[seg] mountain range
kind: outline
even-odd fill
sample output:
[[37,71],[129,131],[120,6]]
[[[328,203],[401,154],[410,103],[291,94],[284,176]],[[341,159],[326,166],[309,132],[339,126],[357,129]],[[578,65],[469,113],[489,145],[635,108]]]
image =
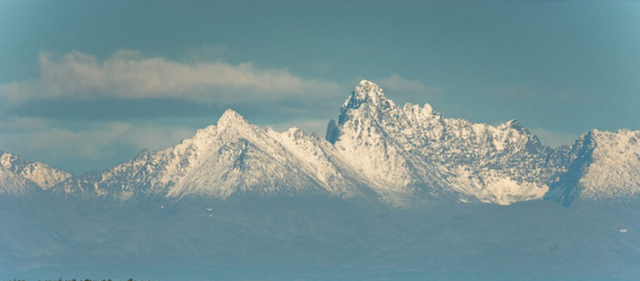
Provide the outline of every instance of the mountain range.
[[224,198],[236,193],[276,194],[319,193],[346,199],[365,196],[396,207],[439,201],[494,203],[504,205],[522,201],[548,199],[568,206],[575,200],[636,199],[640,194],[640,133],[622,129],[616,133],[593,130],[586,133],[572,145],[553,148],[543,145],[539,139],[515,120],[496,126],[443,117],[427,104],[423,106],[408,104],[399,106],[385,96],[382,89],[370,81],[363,80],[342,106],[337,124],[331,120],[324,140],[294,127],[282,133],[254,126],[233,110],[227,110],[216,124],[197,131],[194,136],[173,147],[160,151],[143,151],[133,159],[106,170],[76,176],[43,163],[30,161],[6,152],[0,152],[2,194],[24,195],[35,187],[54,193],[95,197],[107,196],[123,200],[149,195],[173,198],[196,195]]
[[[363,79],[346,100],[336,121],[330,120],[325,139],[293,127],[283,133],[255,126],[233,110],[227,110],[215,124],[197,131],[194,136],[162,151],[142,151],[135,158],[103,171],[74,175],[52,166],[0,151],[0,265],[0,272],[42,277],[43,272],[93,271],[96,263],[119,271],[134,263],[140,268],[195,268],[196,273],[215,265],[220,271],[239,268],[282,279],[264,268],[280,268],[296,260],[301,268],[332,268],[340,278],[363,277],[380,263],[386,270],[377,277],[399,268],[405,279],[423,279],[425,272],[439,279],[463,280],[472,275],[504,280],[542,270],[552,273],[532,276],[532,280],[560,278],[582,280],[586,262],[604,263],[609,269],[585,271],[605,279],[639,280],[640,236],[627,228],[640,225],[640,132],[625,130],[610,133],[591,129],[570,146],[548,147],[515,119],[497,126],[444,117],[429,105],[397,105],[374,83]],[[510,258],[534,264],[511,270],[499,269]],[[293,279],[321,279],[310,272],[297,273]],[[308,259],[300,257],[312,249],[323,253]],[[367,266],[343,267],[351,259]],[[600,231],[605,225],[623,238]],[[201,224],[207,217],[217,222],[209,227]],[[493,240],[497,237],[513,244],[505,246]],[[569,259],[576,259],[563,269],[556,268]],[[546,236],[561,229],[566,236]],[[513,251],[531,246],[523,256]],[[553,248],[569,249],[568,253],[553,253]],[[437,244],[448,242],[455,250]],[[364,262],[357,253],[367,256]]]

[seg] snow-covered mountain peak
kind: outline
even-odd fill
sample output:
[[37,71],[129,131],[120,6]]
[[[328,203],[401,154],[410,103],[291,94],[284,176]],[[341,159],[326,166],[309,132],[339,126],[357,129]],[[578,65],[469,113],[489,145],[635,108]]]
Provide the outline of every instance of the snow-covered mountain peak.
[[546,197],[567,206],[577,199],[587,201],[608,200],[612,199],[621,200],[633,198],[640,198],[640,131],[620,130],[616,132],[601,131],[593,129],[586,133],[573,145],[570,153],[575,159],[567,172],[560,181]]
[[34,183],[42,189],[48,189],[72,176],[70,173],[40,162],[32,162],[17,155],[5,152],[0,150],[0,166]]
[[518,129],[523,128],[523,127],[518,120],[512,119],[505,123],[504,124],[505,127]]
[[220,118],[217,123],[217,127],[223,128],[229,126],[229,125],[236,126],[240,125],[241,126],[249,125],[249,122],[237,112],[231,109],[227,109]]
[[498,128],[498,129],[503,131],[507,131],[511,130],[516,132],[521,135],[526,136],[534,137],[534,135],[523,126],[521,124],[518,120],[513,119],[496,127]]
[[392,101],[387,99],[384,94],[383,90],[376,84],[370,81],[366,80],[362,80],[356,87],[351,96],[347,99],[343,105],[343,108],[348,109],[346,108],[357,109],[363,104],[367,103],[375,107],[376,106],[392,107],[396,105]]
[[252,139],[255,138],[257,133],[260,129],[254,125],[250,124],[246,119],[235,111],[230,109],[229,109],[224,112],[215,125],[211,125],[205,128],[197,130],[196,134],[191,138],[183,140],[182,144],[189,145],[193,145],[204,148],[211,145],[216,142],[233,140],[239,138],[248,138]]
[[465,120],[445,117],[438,113],[427,103],[423,106],[408,104],[397,106],[374,83],[365,80],[361,82],[342,108],[337,125],[330,123],[327,132],[327,138],[348,161],[353,164],[357,172],[363,174],[370,182],[369,186],[382,196],[384,201],[399,203],[410,197],[452,197],[464,202],[478,201],[505,204],[525,200],[540,199],[548,189],[548,185],[565,170],[563,157],[540,143],[539,139],[514,119],[498,126],[469,122]]
[[372,82],[367,80],[362,80],[357,86],[350,96],[346,100],[342,106],[339,117],[338,124],[339,125],[346,123],[349,119],[364,119],[377,118],[385,114],[384,113],[397,107],[393,101],[386,98],[383,91],[379,86]]
[[250,138],[255,135],[255,131],[257,127],[249,123],[246,119],[233,110],[229,109],[224,112],[215,125],[211,125],[205,128],[197,130],[195,135],[191,138],[184,139],[181,144],[184,145],[194,145],[200,147],[210,146],[213,142],[217,142],[221,138],[228,140],[240,137]]

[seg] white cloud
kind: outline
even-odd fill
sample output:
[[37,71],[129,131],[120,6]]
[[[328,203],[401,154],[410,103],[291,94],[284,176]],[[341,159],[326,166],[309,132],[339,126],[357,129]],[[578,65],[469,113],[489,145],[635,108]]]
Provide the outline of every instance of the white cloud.
[[81,99],[91,99],[104,97],[130,99],[153,98],[175,98],[210,103],[229,104],[269,100],[306,95],[329,95],[340,91],[340,87],[333,83],[318,80],[301,78],[281,69],[262,69],[251,63],[244,63],[236,65],[220,62],[201,62],[185,63],[158,57],[145,58],[138,51],[124,51],[118,52],[106,60],[100,61],[93,56],[76,51],[68,53],[59,58],[47,53],[40,54],[39,61],[40,77],[33,80],[8,83],[0,85],[0,97],[9,103],[18,104],[32,100],[64,98]]

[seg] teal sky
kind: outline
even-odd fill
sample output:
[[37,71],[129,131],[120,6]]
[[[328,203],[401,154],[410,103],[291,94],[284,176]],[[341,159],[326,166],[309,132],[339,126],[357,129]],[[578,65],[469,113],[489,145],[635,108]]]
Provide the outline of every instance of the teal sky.
[[340,106],[361,78],[377,82],[396,103],[428,103],[446,116],[493,124],[517,119],[549,145],[569,144],[590,128],[613,131],[624,128],[640,131],[640,1],[243,1],[8,1],[0,1],[0,149],[41,161],[78,173],[106,168],[131,158],[142,148],[163,149],[194,133],[196,129],[215,123],[224,110],[231,107],[255,124],[283,130],[293,125],[322,135],[329,119],[336,118]]

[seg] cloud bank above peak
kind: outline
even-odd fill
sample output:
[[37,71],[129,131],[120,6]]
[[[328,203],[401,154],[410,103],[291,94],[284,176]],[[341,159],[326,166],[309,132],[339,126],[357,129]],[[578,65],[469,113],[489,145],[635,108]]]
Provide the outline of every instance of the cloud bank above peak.
[[187,100],[194,102],[236,104],[250,102],[252,98],[269,101],[291,98],[297,98],[303,95],[327,95],[340,93],[340,88],[336,83],[311,79],[304,79],[282,69],[263,69],[250,62],[242,63],[235,65],[222,62],[194,62],[188,63],[169,60],[162,57],[144,57],[139,51],[121,50],[102,62],[91,55],[75,51],[57,57],[49,53],[40,53],[38,62],[40,77],[25,81],[7,83],[0,85],[0,96],[11,105],[19,105],[33,100],[70,99],[86,100],[110,98],[125,99],[153,99],[163,98]]

